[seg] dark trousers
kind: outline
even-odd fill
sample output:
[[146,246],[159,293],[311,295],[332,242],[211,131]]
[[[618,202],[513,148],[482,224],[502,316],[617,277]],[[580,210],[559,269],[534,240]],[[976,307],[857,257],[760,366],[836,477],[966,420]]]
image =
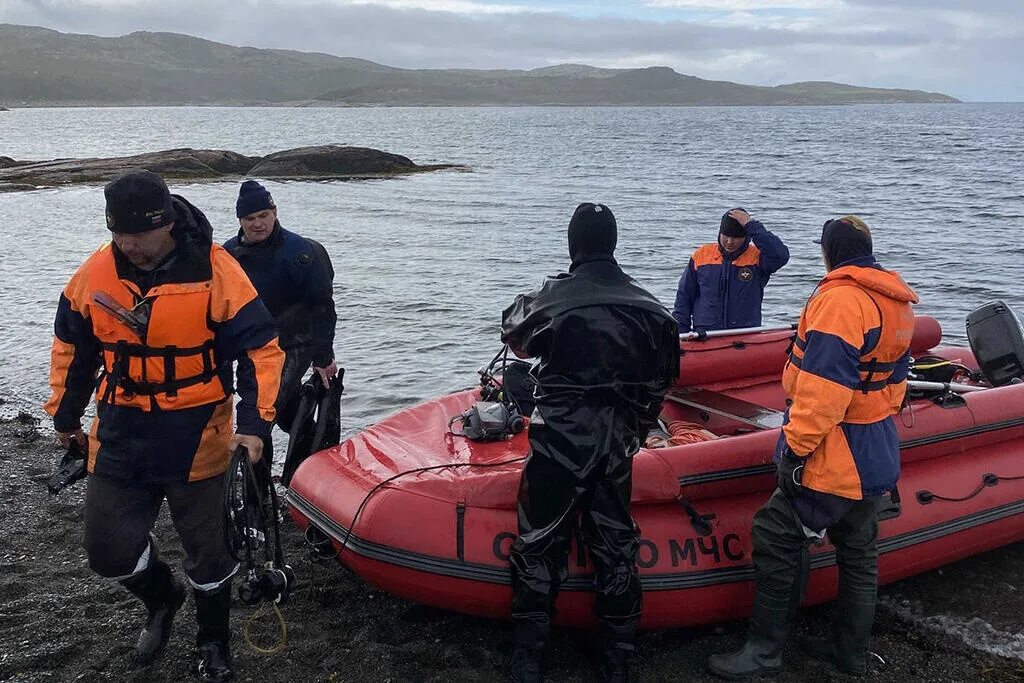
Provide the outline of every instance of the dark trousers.
[[[178,482],[161,485],[134,486],[101,476],[88,475],[85,514],[84,546],[92,569],[102,577],[122,579],[145,570],[139,563],[151,542],[150,532],[166,497],[174,526],[179,535],[186,554],[184,567],[191,584],[199,590],[214,590],[234,573],[237,564],[227,550],[223,504],[224,475],[190,483]],[[156,554],[156,547],[150,550],[151,557]]]
[[560,437],[545,425],[535,424],[530,427],[531,452],[524,467],[518,498],[518,536],[511,548],[512,584],[512,614],[514,618],[548,622],[554,611],[554,603],[561,583],[566,577],[570,542],[578,520],[582,538],[595,569],[596,613],[601,620],[630,622],[638,620],[642,605],[642,594],[636,564],[640,535],[630,513],[632,459],[623,447],[568,466],[565,457],[571,450],[567,444],[557,443]]
[[840,596],[859,605],[874,605],[877,588],[877,569],[878,497],[867,497],[859,501],[845,499],[805,489],[793,502],[778,489],[755,515],[752,534],[754,565],[757,583],[755,615],[759,608],[777,613],[786,611],[791,619],[802,597],[809,569],[808,547],[810,540],[805,528],[815,531],[825,529],[836,550],[839,572]]

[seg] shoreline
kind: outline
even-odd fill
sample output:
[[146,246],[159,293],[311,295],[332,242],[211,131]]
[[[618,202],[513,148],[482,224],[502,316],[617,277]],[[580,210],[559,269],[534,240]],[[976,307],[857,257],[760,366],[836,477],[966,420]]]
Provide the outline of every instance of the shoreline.
[[[53,498],[46,493],[45,481],[59,455],[45,422],[24,411],[13,419],[0,419],[0,458],[8,475],[0,481],[0,524],[6,541],[0,559],[4,572],[0,581],[0,680],[175,681],[189,678],[195,625],[191,603],[182,608],[164,659],[149,668],[130,670],[127,659],[145,612],[124,590],[91,574],[80,545],[84,481]],[[300,582],[290,602],[281,608],[288,627],[288,644],[282,652],[271,656],[254,653],[245,643],[242,629],[255,610],[234,606],[232,624],[237,681],[482,681],[503,680],[512,640],[512,624],[460,615],[398,599],[372,587],[334,561],[313,561],[289,517],[282,528],[286,556]],[[874,664],[871,681],[1024,680],[1024,543],[1017,543],[882,588],[872,644],[888,664]],[[721,625],[650,632],[642,635],[633,674],[636,681],[714,681],[703,669],[706,655],[738,647],[746,630],[743,621]],[[556,627],[546,668],[550,681],[588,681],[595,677],[585,652],[590,634]],[[792,637],[787,652],[787,674],[777,680],[828,682],[848,680],[825,666],[801,657]],[[170,562],[180,576],[183,554],[164,509],[154,530]],[[821,633],[827,629],[832,605],[801,609],[795,633]],[[271,618],[265,613],[254,627],[254,637],[265,646],[276,640]]]
[[890,105],[952,105],[975,104],[1024,104],[1024,101],[992,102],[948,101],[890,101],[884,100],[870,101],[822,103],[773,103],[769,104],[749,103],[485,103],[465,104],[443,103],[352,103],[310,100],[306,101],[266,102],[247,103],[243,102],[165,103],[94,103],[86,102],[6,105],[8,111],[37,109],[134,108],[301,108],[321,109],[334,108],[373,109],[427,108],[478,109],[515,108],[624,108],[629,109],[662,108],[777,108],[836,107]]

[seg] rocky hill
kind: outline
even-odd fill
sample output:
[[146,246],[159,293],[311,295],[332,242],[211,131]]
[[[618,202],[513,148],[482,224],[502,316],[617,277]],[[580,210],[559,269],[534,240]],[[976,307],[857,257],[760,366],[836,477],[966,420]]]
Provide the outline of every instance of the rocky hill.
[[139,32],[115,38],[63,33],[43,28],[0,24],[0,104],[10,106],[229,104],[396,105],[474,106],[479,105],[801,105],[882,102],[957,102],[947,95],[910,90],[864,88],[836,83],[808,82],[768,87],[706,80],[678,73],[664,66],[635,69],[601,69],[583,65],[565,64],[531,70],[399,69],[364,60],[314,53],[232,46],[180,34]]

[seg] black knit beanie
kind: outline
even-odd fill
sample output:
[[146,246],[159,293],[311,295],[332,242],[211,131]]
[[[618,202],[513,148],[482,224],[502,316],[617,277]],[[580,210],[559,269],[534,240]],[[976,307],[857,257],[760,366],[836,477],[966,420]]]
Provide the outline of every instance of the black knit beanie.
[[236,216],[240,218],[266,209],[275,208],[275,203],[270,193],[258,182],[254,180],[246,180],[240,186],[238,198],[236,202]]
[[[720,234],[730,237],[739,238],[745,238],[747,235],[746,228],[733,218],[729,216],[729,212],[726,212],[722,217],[720,224]],[[745,210],[741,207],[737,207],[729,211],[738,210]]]
[[108,184],[104,189],[106,204],[106,220],[108,229],[113,233],[132,234],[146,232],[166,225],[176,220],[176,214],[168,188],[163,179],[158,175],[147,170],[142,170],[125,174]]

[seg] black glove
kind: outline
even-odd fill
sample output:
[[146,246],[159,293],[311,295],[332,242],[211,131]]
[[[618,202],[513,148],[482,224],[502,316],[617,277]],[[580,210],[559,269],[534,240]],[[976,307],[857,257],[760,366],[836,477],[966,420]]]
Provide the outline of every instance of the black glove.
[[798,457],[787,444],[784,447],[777,465],[777,485],[787,498],[793,498],[797,496],[802,488],[801,482],[805,458]]
[[47,486],[50,494],[54,495],[86,476],[88,452],[77,441],[72,440],[56,471],[47,481]]

